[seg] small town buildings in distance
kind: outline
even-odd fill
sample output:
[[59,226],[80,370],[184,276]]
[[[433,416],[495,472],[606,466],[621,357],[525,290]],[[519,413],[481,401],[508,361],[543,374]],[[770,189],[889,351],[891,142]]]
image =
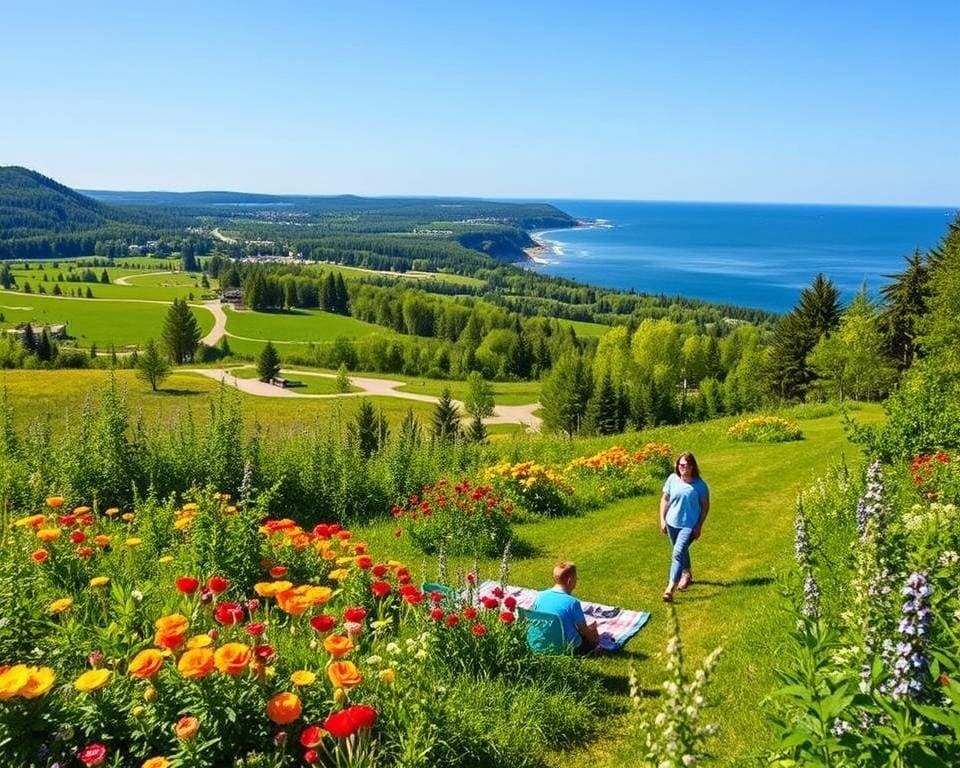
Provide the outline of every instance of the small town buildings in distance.
[[[63,324],[37,325],[30,325],[35,336],[42,334],[45,328],[52,339],[61,340],[67,338],[67,326],[64,322]],[[19,324],[15,327],[0,330],[3,334],[14,337],[22,341],[25,334],[26,324]]]

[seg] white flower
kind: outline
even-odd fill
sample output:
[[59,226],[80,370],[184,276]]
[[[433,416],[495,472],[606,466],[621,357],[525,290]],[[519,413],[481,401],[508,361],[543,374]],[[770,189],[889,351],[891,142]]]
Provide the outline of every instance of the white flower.
[[400,654],[401,650],[398,644],[394,642],[390,642],[386,647],[386,651],[391,654],[394,655]]
[[134,589],[131,593],[131,597],[137,602],[141,602],[144,598],[144,594],[142,591]]
[[379,666],[382,662],[382,657],[378,655],[372,655],[366,659],[366,664],[373,666]]

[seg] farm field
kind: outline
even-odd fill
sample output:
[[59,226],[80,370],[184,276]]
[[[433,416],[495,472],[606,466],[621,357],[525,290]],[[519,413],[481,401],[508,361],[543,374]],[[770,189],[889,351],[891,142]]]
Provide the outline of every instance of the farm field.
[[[101,348],[113,345],[117,347],[142,344],[148,337],[159,337],[167,308],[163,303],[122,302],[105,299],[78,299],[28,294],[0,290],[0,310],[4,317],[4,327],[12,327],[19,323],[31,323],[35,325],[68,323],[68,333],[80,347],[89,347],[94,344]],[[214,323],[211,313],[201,308],[191,308],[204,335],[211,330]]]
[[[739,768],[767,744],[760,700],[775,687],[773,671],[786,638],[787,616],[775,578],[792,566],[794,497],[844,453],[851,467],[859,466],[859,448],[847,442],[839,416],[800,421],[805,440],[778,444],[737,443],[725,436],[733,418],[687,426],[663,428],[606,440],[577,440],[585,455],[627,438],[631,444],[649,441],[670,442],[675,451],[693,450],[711,490],[712,506],[704,537],[692,547],[695,584],[676,599],[688,664],[693,666],[717,646],[725,648],[708,696],[717,706],[706,711],[705,720],[720,724],[720,733],[711,743],[719,766]],[[541,521],[520,526],[517,533],[535,548],[535,556],[512,562],[510,583],[539,588],[549,586],[551,566],[560,559],[576,560],[580,574],[577,594],[584,599],[652,612],[651,622],[618,655],[587,661],[606,686],[612,703],[625,706],[630,668],[636,669],[644,696],[656,696],[664,674],[661,658],[669,630],[661,598],[671,549],[657,527],[657,494],[621,500],[583,516]],[[605,768],[640,764],[641,753],[615,720],[585,753],[558,754],[553,765],[559,768],[587,765]],[[358,532],[377,549],[391,548],[399,559],[417,563],[421,557],[406,538],[395,539],[393,521],[368,526]],[[545,445],[542,438],[513,439],[514,452],[526,460]],[[859,422],[875,423],[883,417],[878,405],[866,405],[854,415]],[[483,578],[495,577],[499,565],[493,560],[480,563]]]

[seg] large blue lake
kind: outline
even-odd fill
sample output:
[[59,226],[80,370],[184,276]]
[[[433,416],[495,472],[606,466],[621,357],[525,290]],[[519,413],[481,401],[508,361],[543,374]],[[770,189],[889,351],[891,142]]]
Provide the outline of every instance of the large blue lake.
[[551,248],[544,256],[545,263],[532,267],[544,272],[612,288],[678,295],[781,312],[794,307],[800,292],[821,271],[834,280],[847,301],[865,281],[872,295],[877,295],[885,276],[903,270],[904,258],[918,248],[925,251],[940,240],[957,211],[951,208],[877,207],[552,200],[553,204],[577,218],[603,221],[609,226],[549,231],[537,235]]

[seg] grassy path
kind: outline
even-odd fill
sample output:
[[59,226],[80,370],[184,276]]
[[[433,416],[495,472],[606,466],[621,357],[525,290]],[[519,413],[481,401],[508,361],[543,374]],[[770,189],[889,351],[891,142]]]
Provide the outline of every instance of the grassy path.
[[[717,757],[713,765],[743,766],[768,743],[760,701],[774,686],[773,671],[789,630],[775,576],[792,564],[793,508],[796,493],[824,471],[844,452],[851,462],[859,458],[859,448],[848,443],[837,416],[799,422],[807,438],[800,442],[768,445],[733,443],[724,434],[732,419],[651,432],[649,438],[671,442],[676,449],[691,449],[697,456],[712,496],[712,510],[703,537],[692,549],[695,585],[676,599],[688,662],[694,665],[719,644],[725,649],[710,696],[719,706],[708,711],[708,722],[718,722],[722,730],[712,745]],[[537,556],[513,563],[510,582],[533,587],[546,587],[552,565],[559,559],[575,559],[580,570],[580,597],[653,612],[650,624],[627,645],[626,651],[611,657],[587,661],[608,688],[612,704],[625,710],[629,668],[635,666],[644,692],[656,696],[664,674],[660,657],[668,635],[664,608],[659,596],[665,583],[670,547],[657,528],[657,496],[626,499],[584,516],[522,525],[519,534],[537,548]],[[626,737],[627,723],[616,717],[607,723],[604,734],[584,751],[557,756],[555,765],[562,768],[587,765],[605,768],[640,764],[640,752]],[[376,546],[395,552],[404,540],[395,540],[384,525],[363,532]],[[882,416],[878,407],[866,407],[855,415],[860,422],[876,421]],[[421,556],[411,551],[401,553],[412,563],[421,563]],[[496,563],[486,563],[486,575],[496,575]]]

